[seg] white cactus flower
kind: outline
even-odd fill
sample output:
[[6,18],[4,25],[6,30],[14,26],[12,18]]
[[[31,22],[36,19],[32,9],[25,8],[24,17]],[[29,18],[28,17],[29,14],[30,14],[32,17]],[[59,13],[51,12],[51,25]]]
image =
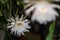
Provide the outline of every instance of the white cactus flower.
[[18,35],[19,36],[24,35],[24,32],[29,32],[28,28],[29,29],[32,28],[28,25],[30,22],[28,20],[23,18],[23,16],[21,16],[20,20],[18,16],[14,19],[15,18],[10,18],[10,21],[9,19],[7,20],[11,22],[11,25],[7,26],[7,29],[11,28],[11,33],[14,33],[14,35]]
[[34,10],[34,11],[31,18],[32,21],[36,21],[40,23],[41,24],[47,24],[47,22],[55,21],[56,20],[56,16],[59,16],[58,13],[53,9],[56,8],[60,9],[60,6],[55,4],[53,4],[47,1],[42,1],[38,0],[40,1],[30,1],[30,3],[26,6],[24,7],[26,8],[32,3],[34,5],[26,10],[25,11],[27,16],[28,14],[29,16],[30,12]]

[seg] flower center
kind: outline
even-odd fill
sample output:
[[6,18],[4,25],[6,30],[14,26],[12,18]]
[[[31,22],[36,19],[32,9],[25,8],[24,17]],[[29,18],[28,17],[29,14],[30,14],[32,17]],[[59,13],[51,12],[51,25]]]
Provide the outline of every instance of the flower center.
[[23,23],[21,22],[16,24],[18,25],[17,26],[18,28],[23,26]]
[[19,26],[23,24],[19,23],[17,25]]
[[40,11],[42,13],[44,13],[48,10],[45,8],[41,8]]

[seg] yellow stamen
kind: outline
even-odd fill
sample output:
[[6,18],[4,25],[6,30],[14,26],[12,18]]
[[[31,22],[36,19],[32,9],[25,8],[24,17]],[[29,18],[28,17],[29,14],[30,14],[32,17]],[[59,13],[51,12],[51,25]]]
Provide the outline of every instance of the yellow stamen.
[[19,23],[17,23],[18,28],[19,27],[22,27],[23,25],[23,23],[21,22]]
[[45,13],[47,11],[46,8],[41,8],[40,11],[41,13]]

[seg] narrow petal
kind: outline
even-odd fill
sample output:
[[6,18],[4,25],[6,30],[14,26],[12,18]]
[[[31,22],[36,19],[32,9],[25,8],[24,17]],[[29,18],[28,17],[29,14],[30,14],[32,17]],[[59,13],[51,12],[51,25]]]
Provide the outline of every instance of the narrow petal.
[[25,6],[24,8],[26,9],[28,7],[33,4],[35,3],[32,2],[26,5]]
[[24,3],[29,3],[31,1],[29,0],[23,0]]
[[28,20],[28,19],[24,20],[24,22],[28,24],[30,23]]
[[14,26],[12,25],[8,26],[7,25],[7,29],[8,29]]
[[60,6],[55,4],[51,4],[51,7],[60,9]]
[[26,15],[30,14],[30,13],[35,7],[36,6],[32,6],[32,7],[28,9],[24,12],[26,12]]
[[11,21],[15,22],[14,18],[10,18]]
[[11,22],[10,18],[9,20],[8,18],[7,21]]
[[17,15],[15,19],[16,19],[17,22],[19,20],[19,16]]
[[21,34],[25,36],[25,35],[22,31]]
[[13,22],[10,24],[14,25],[16,23]]
[[29,32],[29,30],[25,29],[24,32]]

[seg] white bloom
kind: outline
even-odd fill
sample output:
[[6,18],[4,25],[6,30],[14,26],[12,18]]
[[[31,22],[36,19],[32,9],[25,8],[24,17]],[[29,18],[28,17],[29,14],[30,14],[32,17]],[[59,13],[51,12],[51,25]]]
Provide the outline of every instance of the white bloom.
[[[47,22],[55,21],[56,20],[56,16],[59,16],[58,13],[53,9],[56,8],[60,9],[60,6],[55,4],[50,3],[47,1],[40,1],[42,2],[38,1],[32,1],[30,2],[34,4],[34,5],[26,10],[25,13],[26,11],[26,15],[30,14],[30,12],[34,10],[34,11],[31,18],[32,21],[36,21],[35,20],[41,24],[47,24]],[[27,7],[29,6],[25,6],[25,8]],[[28,5],[29,5],[29,4],[28,3]]]
[[7,26],[8,29],[11,28],[11,33],[15,32],[13,33],[16,35],[20,35],[18,36],[23,35],[24,35],[24,32],[29,32],[28,28],[29,30],[31,27],[27,24],[31,23],[26,19],[24,20],[23,16],[21,16],[20,20],[18,16],[14,19],[15,18],[9,18],[11,19],[7,21],[11,21],[11,25]]

